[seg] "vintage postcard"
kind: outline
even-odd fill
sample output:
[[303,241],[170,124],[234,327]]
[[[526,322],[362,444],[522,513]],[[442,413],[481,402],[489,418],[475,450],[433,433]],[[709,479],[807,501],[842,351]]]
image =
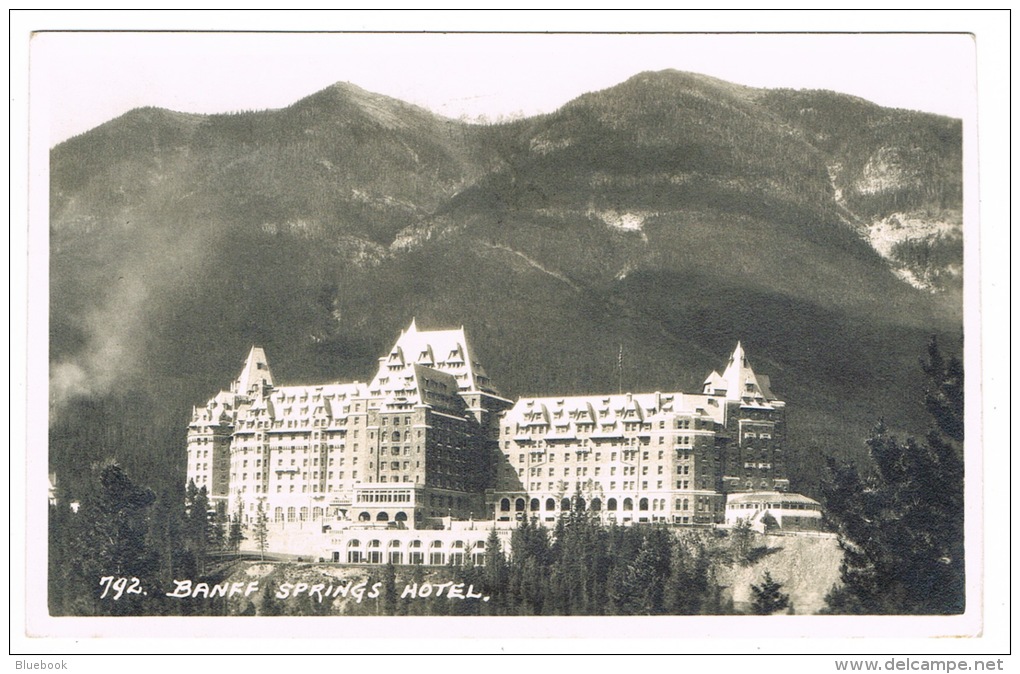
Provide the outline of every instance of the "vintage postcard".
[[982,478],[979,383],[975,38],[965,33],[840,34],[356,32],[38,31],[30,39],[30,341],[27,634],[48,639],[137,636],[142,616],[150,636],[323,637],[518,638],[759,637],[977,637],[983,631]]

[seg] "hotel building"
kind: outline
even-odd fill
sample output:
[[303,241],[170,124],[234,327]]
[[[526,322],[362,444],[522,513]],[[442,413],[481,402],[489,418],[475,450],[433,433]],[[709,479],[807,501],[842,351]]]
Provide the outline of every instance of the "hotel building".
[[567,509],[582,509],[607,522],[712,525],[727,522],[727,496],[757,492],[786,492],[785,404],[771,392],[768,377],[754,373],[739,342],[722,373],[711,372],[699,393],[665,392],[522,398],[514,402],[500,396],[472,351],[463,330],[422,331],[412,322],[382,359],[372,381],[277,387],[262,348],[252,347],[233,385],[193,411],[188,434],[188,479],[207,489],[212,503],[222,512],[243,513],[243,522],[252,523],[260,503],[271,527],[287,548],[324,550],[336,560],[352,557],[344,542],[361,529],[446,530],[488,522],[504,529],[525,517],[551,523]]

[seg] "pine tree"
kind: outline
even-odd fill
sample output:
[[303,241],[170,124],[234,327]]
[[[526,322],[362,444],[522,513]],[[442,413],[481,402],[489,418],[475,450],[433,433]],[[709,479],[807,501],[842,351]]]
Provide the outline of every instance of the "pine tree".
[[758,615],[770,615],[789,607],[789,596],[781,592],[783,585],[772,578],[770,573],[767,569],[763,576],[761,585],[752,585],[751,588],[753,597],[752,612]]
[[264,561],[264,556],[267,549],[268,541],[268,519],[264,507],[263,501],[260,499],[257,506],[256,519],[253,532],[257,548],[260,553],[260,559]]
[[191,553],[199,569],[199,573],[204,573],[208,550],[213,539],[212,531],[213,525],[209,519],[209,502],[206,487],[197,488],[193,480],[190,480],[185,495],[185,509],[186,513],[184,535],[187,548]]
[[244,537],[242,528],[244,503],[239,497],[237,505],[237,510],[230,520],[227,544],[231,551],[237,552]]
[[524,518],[512,534],[509,576],[509,586],[516,613],[520,615],[542,615],[548,591],[548,582],[551,555],[549,533],[544,527],[532,523],[529,518]]
[[730,546],[731,560],[735,563],[745,566],[750,563],[754,539],[754,532],[748,518],[740,518],[730,530],[729,534],[731,543]]
[[397,615],[402,612],[398,603],[399,598],[396,580],[396,571],[393,563],[387,562],[383,569],[381,607],[381,611],[382,615],[391,616]]
[[66,567],[62,576],[67,584],[63,612],[80,615],[108,614],[125,615],[141,615],[147,611],[141,595],[125,595],[116,600],[100,598],[104,588],[97,583],[104,576],[138,578],[142,587],[155,587],[158,576],[159,563],[156,556],[148,546],[149,510],[156,498],[151,490],[135,485],[120,466],[111,463],[100,468],[88,485],[84,487],[79,511],[63,519],[67,526],[63,549],[74,552],[64,562]]
[[485,610],[490,612],[497,613],[506,608],[506,600],[508,593],[509,574],[506,557],[502,550],[502,545],[495,527],[493,527],[486,541],[482,588],[483,594],[490,597],[490,601],[486,603]]
[[673,545],[673,555],[670,567],[670,575],[664,589],[665,612],[674,615],[696,615],[701,613],[706,606],[709,592],[709,573],[710,569],[709,556],[704,544],[694,535],[686,535]]
[[828,515],[838,531],[845,556],[841,568],[841,585],[827,596],[828,612],[870,614],[962,614],[965,604],[963,465],[963,370],[958,358],[945,359],[933,338],[922,366],[930,384],[923,397],[935,424],[923,443],[912,438],[902,441],[890,435],[881,422],[867,443],[876,469],[873,476],[862,477],[855,468],[830,462],[831,481],[824,488]]

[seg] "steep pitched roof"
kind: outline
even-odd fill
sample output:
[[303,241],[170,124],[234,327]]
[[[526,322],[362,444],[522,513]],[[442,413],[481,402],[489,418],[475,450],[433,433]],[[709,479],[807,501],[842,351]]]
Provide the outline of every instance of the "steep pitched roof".
[[732,400],[739,400],[745,398],[760,399],[765,397],[764,391],[748,361],[740,342],[738,342],[725,370],[720,377],[725,382],[726,398]]
[[371,386],[371,390],[383,390],[394,381],[414,376],[413,365],[422,365],[453,375],[460,391],[482,391],[495,393],[481,364],[475,360],[468,344],[463,326],[458,329],[425,331],[417,329],[416,322],[413,318],[408,328],[402,332],[388,355],[380,358],[380,366]]
[[264,350],[257,346],[252,346],[238,379],[234,383],[232,391],[240,395],[249,395],[255,390],[261,391],[262,387],[267,385],[271,387],[273,383],[272,376]]

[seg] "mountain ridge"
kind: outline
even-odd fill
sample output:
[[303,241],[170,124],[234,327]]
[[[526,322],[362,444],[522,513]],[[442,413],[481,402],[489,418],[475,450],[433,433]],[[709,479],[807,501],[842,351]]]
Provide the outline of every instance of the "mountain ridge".
[[[917,290],[897,276],[897,270],[956,263],[954,247],[919,236],[908,246],[884,239],[884,258],[867,242],[872,231],[897,234],[926,211],[951,219],[960,208],[954,124],[944,118],[877,109],[838,118],[839,94],[782,94],[677,72],[640,74],[612,88],[579,96],[554,112],[494,125],[471,125],[340,82],[278,110],[202,116],[146,109],[129,113],[51,150],[51,374],[53,421],[62,437],[92,426],[76,410],[84,401],[126,408],[124,424],[147,424],[127,395],[185,411],[234,377],[233,365],[252,342],[265,346],[276,371],[290,381],[364,378],[412,315],[428,326],[465,325],[491,377],[510,396],[614,390],[616,353],[625,344],[629,384],[634,390],[694,390],[739,338],[753,361],[770,363],[775,390],[790,402],[792,440],[803,457],[796,479],[809,494],[820,477],[822,455],[860,456],[866,428],[883,415],[898,430],[922,432],[924,415],[919,402],[899,399],[921,380],[916,361],[931,333],[952,345],[961,328],[961,306],[949,275],[940,293]],[[179,455],[168,440],[147,450],[107,443],[105,452],[179,472]],[[76,465],[72,448],[54,441],[50,457],[61,470]],[[859,189],[863,175],[893,175],[870,194]]]

